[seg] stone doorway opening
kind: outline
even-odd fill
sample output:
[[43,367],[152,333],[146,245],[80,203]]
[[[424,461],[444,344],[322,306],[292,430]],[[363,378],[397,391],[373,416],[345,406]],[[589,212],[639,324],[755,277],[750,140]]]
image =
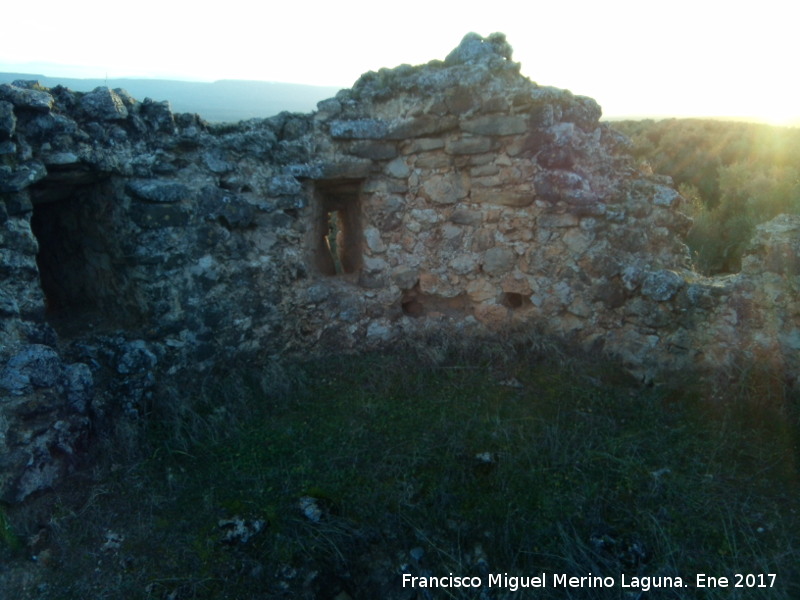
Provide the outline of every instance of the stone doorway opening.
[[322,180],[315,183],[315,197],[317,209],[316,213],[314,258],[318,272],[327,276],[346,275],[359,272],[362,262],[362,254],[363,234],[361,220],[361,191],[363,180],[343,179],[341,180]]
[[115,191],[108,181],[79,185],[68,185],[54,177],[53,181],[46,179],[30,189],[33,211],[31,217],[31,229],[38,243],[37,265],[40,283],[46,302],[46,317],[59,332],[66,335],[101,324],[128,325],[138,321],[132,310],[132,299],[125,284],[125,268],[120,262],[123,234],[114,227],[112,212],[119,209]]
[[31,228],[38,243],[37,263],[41,287],[46,299],[48,316],[58,316],[76,307],[86,307],[92,298],[88,288],[88,274],[82,245],[85,237],[80,232],[80,218],[78,214],[76,197],[57,200],[43,200],[39,198],[34,201],[31,222]]

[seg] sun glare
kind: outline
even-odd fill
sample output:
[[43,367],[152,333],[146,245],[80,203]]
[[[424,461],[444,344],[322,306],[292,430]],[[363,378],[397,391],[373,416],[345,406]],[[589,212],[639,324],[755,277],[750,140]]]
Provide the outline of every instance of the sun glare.
[[[54,0],[43,0],[49,19],[16,3],[5,20],[16,25],[5,32],[0,54],[0,69],[14,71],[10,66],[28,64],[49,76],[65,76],[56,63],[71,64],[73,73],[92,65],[94,73],[82,77],[149,77],[199,80],[244,79],[349,87],[365,71],[444,58],[469,30],[485,35],[501,30],[515,49],[514,58],[534,81],[596,98],[607,117],[646,116],[710,116],[753,119],[780,125],[800,124],[797,83],[787,69],[794,52],[794,22],[785,1],[762,0],[757,7],[731,6],[722,11],[694,0],[674,0],[669,7],[656,5],[644,15],[635,0],[612,0],[604,4],[582,0],[568,4],[546,3],[540,6],[514,2],[503,10],[491,5],[465,0],[458,10],[424,0],[407,0],[402,11],[383,13],[364,0],[343,0],[337,3],[306,0],[301,5],[306,18],[298,19],[296,6],[270,6],[268,21],[260,19],[249,1],[230,0],[223,11],[207,8],[188,13],[155,0],[142,0],[138,9],[126,17],[124,32],[76,15],[106,15],[99,0],[76,0],[68,5]],[[31,46],[28,31],[46,32]],[[353,18],[358,18],[359,27],[342,27]],[[391,29],[382,25],[390,19]]]

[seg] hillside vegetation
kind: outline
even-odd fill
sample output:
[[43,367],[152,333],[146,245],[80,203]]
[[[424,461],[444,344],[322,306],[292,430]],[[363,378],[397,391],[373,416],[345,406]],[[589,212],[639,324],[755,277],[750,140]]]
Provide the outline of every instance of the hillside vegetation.
[[669,119],[660,121],[647,120],[612,122],[613,126],[630,137],[634,143],[634,154],[655,172],[671,176],[684,197],[690,201],[689,211],[696,221],[686,240],[692,252],[696,268],[707,274],[737,272],[740,267],[741,256],[757,224],[764,222],[781,213],[800,213],[800,129],[749,123],[691,119]]
[[[642,588],[622,589],[620,577],[681,578],[687,587],[656,590],[656,597],[675,600],[748,598],[793,599],[800,595],[800,505],[798,501],[798,404],[776,375],[748,364],[725,391],[686,380],[661,388],[641,388],[604,362],[576,355],[553,343],[533,337],[468,345],[435,339],[394,353],[345,356],[231,372],[161,393],[144,422],[125,422],[100,459],[105,468],[82,472],[63,490],[13,514],[2,524],[0,584],[19,599],[349,599],[482,598],[500,600],[516,598],[614,600],[649,597]],[[486,584],[489,574],[536,575],[613,576],[614,587],[514,591],[507,587],[433,591],[403,588],[401,575],[479,577]],[[695,589],[697,573],[731,578],[731,588]],[[764,574],[764,588],[732,589],[734,574]],[[124,427],[135,433],[126,449]]]

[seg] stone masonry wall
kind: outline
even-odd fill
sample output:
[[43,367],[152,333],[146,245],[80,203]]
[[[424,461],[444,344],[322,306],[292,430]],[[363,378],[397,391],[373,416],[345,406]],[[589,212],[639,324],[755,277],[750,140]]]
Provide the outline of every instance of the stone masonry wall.
[[797,289],[800,219],[784,215],[760,227],[739,275],[706,279],[691,270],[682,237],[690,225],[669,179],[640,172],[628,154],[629,141],[600,120],[601,109],[593,100],[539,85],[521,76],[504,37],[468,35],[445,60],[370,73],[308,115],[290,114],[213,127],[193,115],[174,115],[166,102],[137,101],[121,90],[98,89],[85,95],[23,81],[0,87],[0,495],[13,503],[52,485],[74,465],[91,428],[106,419],[139,412],[157,385],[183,373],[289,354],[390,346],[397,339],[443,328],[462,335],[540,326],[585,348],[608,353],[648,381],[678,370],[720,368],[739,360],[766,360],[794,381],[800,373]]

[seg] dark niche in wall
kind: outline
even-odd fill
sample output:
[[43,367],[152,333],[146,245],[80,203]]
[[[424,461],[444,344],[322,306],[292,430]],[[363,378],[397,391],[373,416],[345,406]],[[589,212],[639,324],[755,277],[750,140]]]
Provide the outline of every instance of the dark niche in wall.
[[473,307],[466,292],[453,297],[446,297],[423,293],[418,283],[412,288],[404,293],[400,301],[400,307],[404,315],[414,318],[426,316],[449,316],[455,318],[460,318],[471,313]]
[[315,181],[314,196],[316,205],[314,262],[319,273],[331,276],[355,273],[361,268],[363,236],[361,220],[361,194],[362,180],[340,179]]
[[34,194],[34,208],[31,220],[31,228],[38,242],[39,248],[37,259],[41,286],[46,298],[48,316],[62,316],[68,311],[88,308],[95,303],[91,290],[92,282],[85,247],[88,238],[80,213],[80,199],[77,195],[56,200],[39,197]]
[[530,297],[519,293],[511,292],[504,292],[502,298],[502,305],[513,310],[521,309],[530,307],[532,304]]
[[126,281],[126,270],[120,260],[120,233],[113,225],[111,214],[116,203],[113,189],[104,182],[86,185],[63,187],[58,194],[53,194],[53,183],[45,181],[45,185],[35,186],[30,190],[33,207],[31,229],[38,243],[37,263],[41,287],[46,299],[47,317],[57,329],[78,330],[101,322],[128,326],[138,322]]

